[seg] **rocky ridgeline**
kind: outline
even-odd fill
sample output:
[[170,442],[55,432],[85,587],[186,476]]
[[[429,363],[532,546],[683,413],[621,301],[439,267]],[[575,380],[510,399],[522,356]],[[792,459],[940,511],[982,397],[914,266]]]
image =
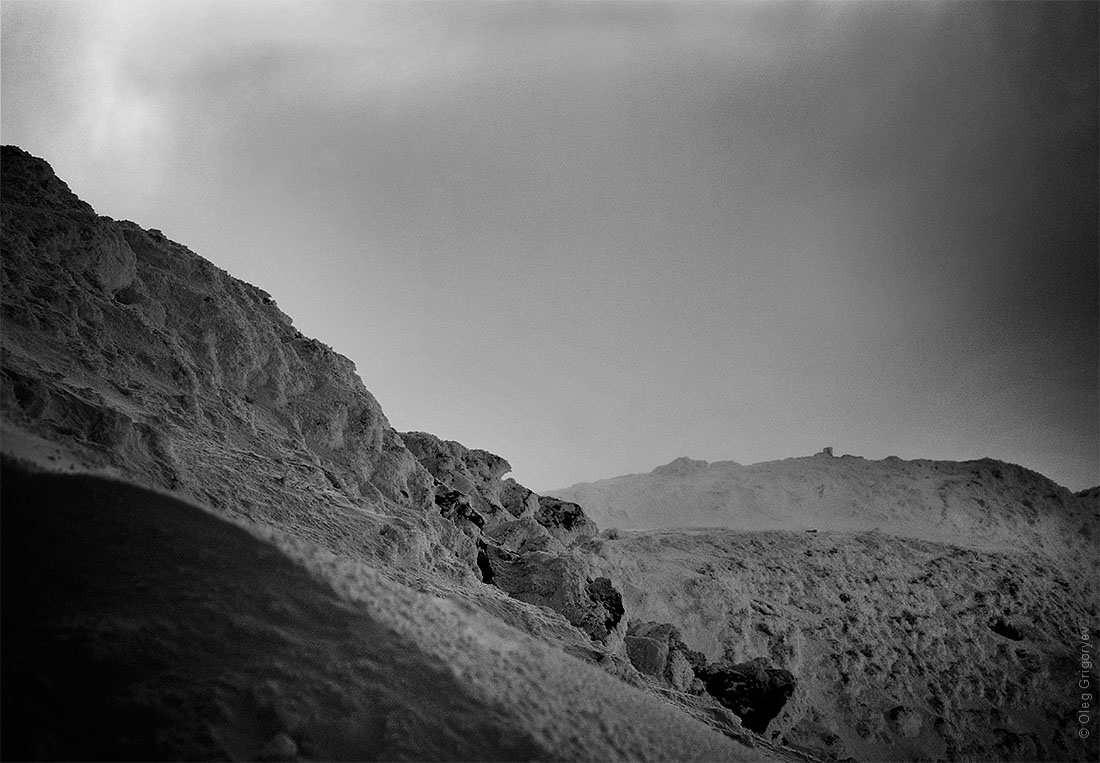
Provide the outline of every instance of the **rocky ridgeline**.
[[[569,547],[597,530],[576,505],[536,495],[503,475],[511,469],[505,459],[422,433],[397,434],[347,358],[297,331],[267,293],[236,279],[156,231],[100,216],[74,195],[45,162],[11,146],[3,148],[3,361],[0,373],[0,407],[6,424],[76,450],[87,460],[138,482],[186,494],[224,513],[318,542],[333,552],[383,562],[397,574],[468,585],[481,579],[525,602],[555,610],[601,645],[621,640],[622,601],[606,580],[590,579],[586,562]],[[514,615],[511,620],[529,625],[532,618]]]
[[[505,476],[511,468],[503,458],[422,432],[396,433],[348,359],[296,330],[268,293],[238,280],[157,231],[98,215],[55,176],[48,164],[14,147],[2,148],[2,331],[0,393],[5,456],[43,466],[63,452],[75,462],[134,482],[190,497],[226,516],[311,542],[336,555],[376,565],[392,578],[425,592],[458,599],[641,687],[648,684],[631,665],[625,642],[628,621],[620,592],[606,576],[594,574],[586,545],[598,530],[577,504],[536,494]],[[735,719],[694,695],[687,710],[732,735],[744,733]]]
[[280,529],[305,532],[336,551],[385,555],[400,566],[425,565],[454,576],[474,557],[473,546],[452,524],[425,510],[434,500],[432,481],[387,422],[376,400],[361,384],[350,361],[297,331],[267,293],[233,278],[157,231],[95,215],[42,161],[7,146],[2,154],[3,364],[0,404],[5,421],[69,446],[96,462],[146,484],[179,491],[229,514],[263,520]]
[[477,563],[483,582],[499,587],[518,600],[553,609],[600,644],[620,646],[624,630],[622,597],[606,577],[591,578],[588,561],[571,548],[577,541],[595,535],[598,530],[577,505],[537,495],[511,479],[501,479],[510,469],[508,462],[499,456],[420,432],[402,433],[403,440],[435,480],[436,501],[442,515],[454,521],[477,545]]

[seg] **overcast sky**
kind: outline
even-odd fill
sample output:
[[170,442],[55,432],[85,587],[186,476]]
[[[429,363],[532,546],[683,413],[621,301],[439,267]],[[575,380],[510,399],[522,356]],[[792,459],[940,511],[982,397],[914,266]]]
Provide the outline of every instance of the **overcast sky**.
[[97,212],[161,230],[226,270],[269,291],[301,330],[350,357],[396,428],[423,430],[507,457],[518,480],[537,490],[651,469],[678,456],[748,463],[813,453],[825,446],[866,457],[999,458],[1038,470],[1075,490],[1099,483],[1097,3],[702,3],[4,2],[2,6],[0,138],[44,158]]

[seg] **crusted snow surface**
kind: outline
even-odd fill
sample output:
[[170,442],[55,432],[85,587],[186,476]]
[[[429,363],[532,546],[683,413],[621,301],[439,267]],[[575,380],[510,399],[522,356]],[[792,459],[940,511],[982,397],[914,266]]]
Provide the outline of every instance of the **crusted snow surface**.
[[626,609],[633,619],[676,624],[686,644],[714,661],[724,658],[735,664],[759,657],[793,674],[798,689],[766,731],[769,738],[827,760],[1095,760],[1097,741],[1078,738],[1076,716],[1080,668],[1079,627],[1092,627],[1098,617],[1096,559],[1065,560],[1026,550],[995,552],[874,532],[848,533],[692,529],[677,531],[625,531],[589,542],[592,566],[622,589]]

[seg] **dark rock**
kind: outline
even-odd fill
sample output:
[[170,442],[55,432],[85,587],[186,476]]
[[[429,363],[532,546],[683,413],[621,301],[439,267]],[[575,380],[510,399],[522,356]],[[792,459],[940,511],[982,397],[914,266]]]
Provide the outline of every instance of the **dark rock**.
[[478,544],[477,561],[477,565],[482,577],[482,582],[490,585],[494,584],[495,575],[493,571],[491,562],[486,551],[486,546],[483,541]]
[[606,577],[599,577],[588,582],[586,589],[589,597],[597,609],[604,611],[603,626],[603,633],[597,631],[597,640],[606,641],[607,637],[621,621],[625,611],[621,594]]
[[[437,486],[437,492],[435,498],[435,504],[439,507],[441,515],[445,518],[450,520],[465,531],[469,530],[464,522],[479,530],[484,526],[485,520],[471,505],[469,496],[456,490],[450,490],[442,486]],[[472,531],[475,536],[476,531]]]
[[505,488],[501,477],[512,469],[506,460],[487,451],[467,448],[459,442],[444,440],[425,432],[402,432],[399,437],[424,468],[437,480],[448,489],[458,491],[469,496],[473,508],[488,521],[503,521],[501,495]]
[[517,482],[511,478],[503,480],[503,487],[500,494],[500,501],[504,508],[516,518],[521,518],[534,515],[539,510],[539,496],[535,493]]
[[488,543],[485,551],[493,572],[493,583],[516,599],[549,608],[561,614],[573,625],[581,629],[595,641],[606,643],[619,631],[623,612],[621,596],[606,578],[598,578],[594,581],[588,577],[589,564],[580,557],[572,554],[557,554],[541,551],[518,554]]
[[643,636],[628,636],[624,639],[628,655],[634,667],[641,672],[656,678],[663,678],[666,669],[668,658],[668,647],[666,643],[656,639]]
[[578,539],[593,537],[598,530],[577,504],[539,496],[513,480],[501,477],[511,469],[507,461],[487,451],[475,449],[422,432],[405,432],[399,436],[420,463],[436,480],[436,502],[442,514],[477,544],[476,565],[483,582],[492,583],[516,599],[555,610],[597,642],[606,643],[616,631],[623,614],[622,598],[606,578],[589,579],[589,564],[566,546]]
[[990,628],[999,635],[1011,640],[1020,641],[1023,637],[1019,630],[1011,623],[1002,618],[999,618],[990,622]]
[[595,536],[598,532],[596,525],[588,519],[583,510],[578,504],[547,496],[542,496],[538,498],[539,508],[535,516],[536,520],[550,531],[553,536],[567,546],[579,539]]
[[565,553],[565,548],[545,527],[540,524],[531,516],[526,516],[510,522],[500,523],[488,527],[485,531],[485,535],[492,539],[495,543],[502,546],[515,553],[520,554],[536,551],[543,551],[555,553]]
[[795,679],[789,671],[769,666],[765,659],[757,658],[749,662],[712,668],[706,682],[706,691],[739,716],[746,728],[759,733],[764,733],[770,721],[777,715],[795,690]]

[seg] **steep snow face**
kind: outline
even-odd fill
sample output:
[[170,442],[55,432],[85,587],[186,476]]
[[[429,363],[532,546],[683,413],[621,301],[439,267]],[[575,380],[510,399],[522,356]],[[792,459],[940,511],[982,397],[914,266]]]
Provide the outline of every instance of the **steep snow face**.
[[646,474],[630,475],[548,491],[550,495],[579,503],[600,526],[627,529],[690,527],[720,527],[744,530],[828,530],[852,532],[870,531],[994,550],[1044,550],[1053,554],[1090,554],[1098,542],[1100,511],[1097,499],[1075,494],[1028,469],[990,459],[963,462],[887,459],[876,461],[850,456],[821,455],[743,466],[734,462],[708,462],[680,459]]
[[4,463],[2,547],[4,759],[461,760],[773,760],[771,753],[742,746],[637,690],[457,601],[415,593],[380,574],[300,539],[242,528],[176,498],[101,477],[30,473]]

